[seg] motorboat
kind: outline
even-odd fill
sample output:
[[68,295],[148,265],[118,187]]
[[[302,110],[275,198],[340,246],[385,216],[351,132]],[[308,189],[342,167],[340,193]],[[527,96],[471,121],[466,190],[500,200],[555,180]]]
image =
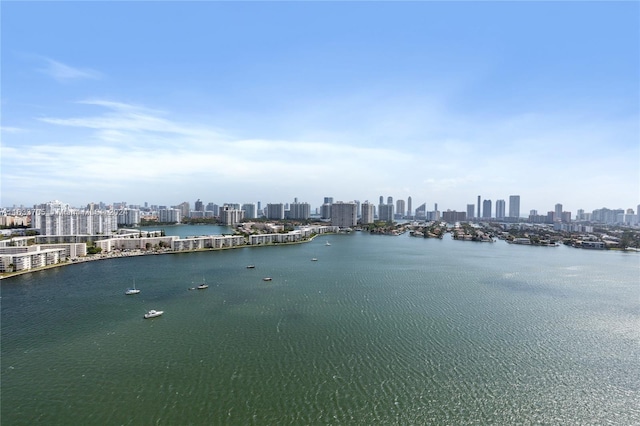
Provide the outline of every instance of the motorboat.
[[325,246],[329,246],[332,245],[328,242],[330,241],[326,241]]
[[144,316],[145,319],[148,319],[156,317],[163,315],[164,311],[150,310]]
[[312,258],[311,261],[316,261],[319,259],[316,258]]
[[255,267],[255,265],[247,265],[246,268],[249,269],[254,269]]
[[272,281],[272,278],[270,277],[265,277],[264,276],[263,281]]
[[203,283],[199,285],[195,288],[198,289],[205,289],[209,287],[207,284]]

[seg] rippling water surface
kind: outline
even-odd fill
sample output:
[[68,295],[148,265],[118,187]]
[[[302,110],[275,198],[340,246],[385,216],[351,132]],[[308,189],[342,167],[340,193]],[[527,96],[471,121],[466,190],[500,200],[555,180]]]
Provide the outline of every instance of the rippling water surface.
[[[640,424],[640,374],[638,370],[639,340],[640,255],[635,254],[493,244],[355,234],[320,237],[308,244],[105,260],[34,273],[2,281],[1,322],[2,424],[13,425],[125,424],[206,425],[215,424],[564,424]],[[164,316],[151,320],[141,319],[148,309],[165,310]],[[142,292],[134,297],[122,294],[134,280]],[[211,286],[205,290],[187,290],[204,279]]]

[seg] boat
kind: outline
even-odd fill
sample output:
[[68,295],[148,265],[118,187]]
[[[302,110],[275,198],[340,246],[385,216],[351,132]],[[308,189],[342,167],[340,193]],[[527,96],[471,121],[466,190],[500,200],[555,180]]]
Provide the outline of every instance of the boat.
[[164,311],[150,310],[144,316],[145,319],[148,319],[156,317],[163,315]]
[[247,265],[246,268],[249,269],[254,269],[255,267],[255,265]]
[[135,279],[134,281],[133,288],[130,288],[125,291],[125,295],[132,295],[140,293],[140,290],[135,288]]
[[203,282],[197,286],[196,285],[196,289],[205,289],[209,287],[206,283],[204,277],[203,278]]
[[319,259],[316,258],[312,258],[311,261],[316,261]]
[[272,281],[272,278],[270,277],[265,277],[264,276],[263,281]]
[[325,245],[328,246],[332,245],[330,244],[329,241],[326,241]]

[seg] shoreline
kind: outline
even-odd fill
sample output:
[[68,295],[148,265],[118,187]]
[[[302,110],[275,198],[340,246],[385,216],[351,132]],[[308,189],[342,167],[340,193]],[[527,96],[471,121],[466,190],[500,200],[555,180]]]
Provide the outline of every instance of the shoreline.
[[73,265],[83,264],[89,262],[116,259],[126,257],[132,257],[162,255],[189,253],[218,251],[249,248],[266,247],[270,247],[286,245],[294,245],[307,243],[313,241],[320,233],[306,240],[295,242],[276,243],[253,245],[246,244],[241,246],[226,247],[173,251],[173,250],[149,252],[143,252],[139,250],[131,252],[121,252],[110,254],[99,254],[62,262],[46,266],[6,273],[0,273],[0,281],[6,279],[15,277],[31,273],[57,268]]

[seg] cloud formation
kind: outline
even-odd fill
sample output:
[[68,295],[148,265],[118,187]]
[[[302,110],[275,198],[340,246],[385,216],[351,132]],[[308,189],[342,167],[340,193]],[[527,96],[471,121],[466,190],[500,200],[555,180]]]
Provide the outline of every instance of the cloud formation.
[[96,80],[102,78],[102,74],[95,70],[87,68],[77,68],[49,58],[44,58],[45,63],[45,67],[41,69],[42,72],[60,82],[65,82],[73,80],[86,79]]

